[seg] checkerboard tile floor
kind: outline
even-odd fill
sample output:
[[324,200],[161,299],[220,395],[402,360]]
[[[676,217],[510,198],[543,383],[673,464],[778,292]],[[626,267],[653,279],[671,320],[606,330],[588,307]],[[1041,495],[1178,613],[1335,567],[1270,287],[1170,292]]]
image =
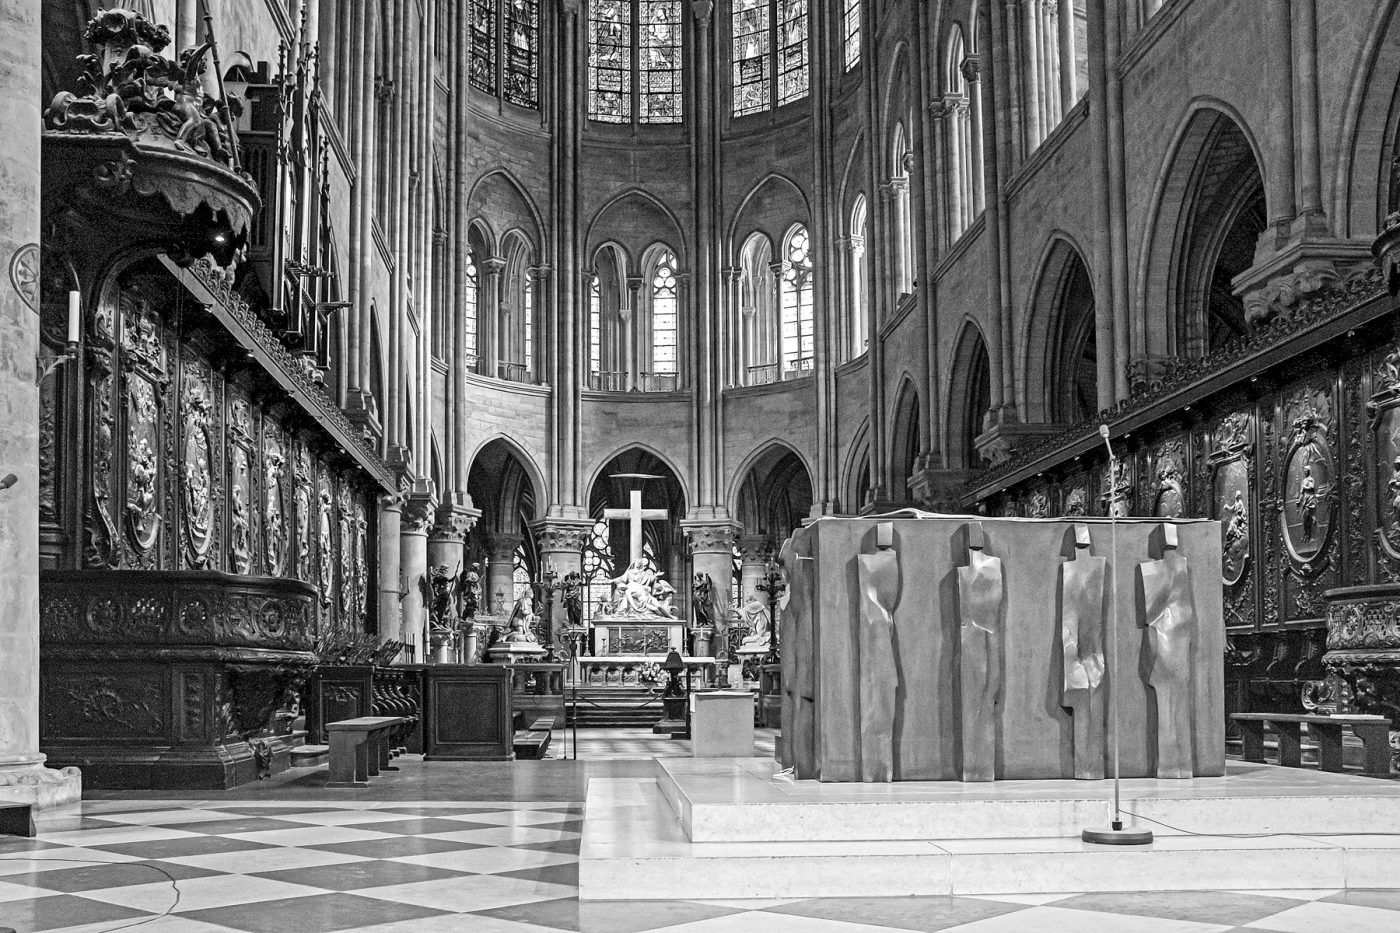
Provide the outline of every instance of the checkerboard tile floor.
[[89,933],[138,928],[145,933],[326,933],[330,931],[514,933],[644,933],[786,933],[890,933],[900,931],[972,933],[1119,931],[1126,933],[1207,933],[1227,930],[1392,933],[1400,930],[1400,890],[1179,893],[736,901],[579,902],[577,894],[581,805],[574,801],[452,803],[180,801],[106,800],[41,815],[39,836],[32,840],[0,837],[0,927],[22,932]]

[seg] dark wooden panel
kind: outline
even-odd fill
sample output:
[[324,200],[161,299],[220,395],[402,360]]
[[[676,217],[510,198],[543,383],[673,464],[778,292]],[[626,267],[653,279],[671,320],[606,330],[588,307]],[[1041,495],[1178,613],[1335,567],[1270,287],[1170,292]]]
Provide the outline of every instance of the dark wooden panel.
[[503,667],[487,665],[442,665],[425,668],[424,715],[424,760],[502,760],[512,758],[512,712],[508,670]]

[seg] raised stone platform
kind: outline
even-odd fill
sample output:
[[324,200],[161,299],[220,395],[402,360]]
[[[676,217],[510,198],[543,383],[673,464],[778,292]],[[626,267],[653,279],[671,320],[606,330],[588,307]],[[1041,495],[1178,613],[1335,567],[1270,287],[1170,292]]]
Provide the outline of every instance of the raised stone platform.
[[589,783],[580,861],[580,898],[591,899],[865,896],[1393,886],[1400,875],[1400,782],[1231,761],[1224,777],[1166,781],[1139,778],[1122,782],[1127,825],[1153,829],[1157,842],[1144,848],[1101,847],[1079,841],[1080,829],[1108,823],[1112,796],[1111,782],[1036,781],[965,784],[951,782],[863,785],[789,781],[763,759],[663,759],[650,779],[594,779]]

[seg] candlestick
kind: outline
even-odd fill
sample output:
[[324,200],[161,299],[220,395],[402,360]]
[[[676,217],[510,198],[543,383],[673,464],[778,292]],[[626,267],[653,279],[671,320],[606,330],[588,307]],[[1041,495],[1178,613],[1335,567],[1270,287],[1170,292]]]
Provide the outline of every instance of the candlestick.
[[74,344],[79,343],[81,308],[81,293],[77,290],[70,290],[68,294],[68,318],[67,343]]

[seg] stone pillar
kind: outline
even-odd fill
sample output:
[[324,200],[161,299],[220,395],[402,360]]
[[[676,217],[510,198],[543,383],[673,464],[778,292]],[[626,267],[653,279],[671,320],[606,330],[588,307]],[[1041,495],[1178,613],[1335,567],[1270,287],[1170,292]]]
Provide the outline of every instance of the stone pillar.
[[196,39],[198,32],[197,0],[177,0],[175,18],[174,48],[169,51],[177,56],[181,52],[198,44]]
[[[480,262],[478,268],[478,323],[477,348],[479,363],[477,372],[493,378],[499,377],[501,313],[500,290],[500,276],[507,262],[502,258],[492,257]],[[457,403],[465,405],[465,397]]]
[[645,280],[641,275],[628,275],[626,281],[629,297],[629,304],[619,309],[619,315],[623,322],[624,332],[624,361],[627,373],[626,388],[629,392],[638,390],[640,375],[640,349],[638,343],[638,334],[640,325],[639,312],[639,299]]
[[428,532],[433,520],[436,500],[429,492],[415,491],[406,500],[401,514],[400,529],[400,585],[403,592],[401,607],[401,638],[413,646],[411,661],[418,663],[425,661],[428,653],[427,634],[427,607],[423,598],[428,569]]
[[484,541],[487,551],[487,564],[483,597],[483,601],[493,615],[496,611],[497,594],[501,594],[506,614],[512,608],[514,589],[513,562],[516,549],[523,541],[523,535],[493,532]]
[[81,776],[75,767],[58,771],[44,767],[45,756],[39,752],[39,582],[38,459],[39,394],[35,381],[39,326],[40,152],[41,3],[36,0],[0,0],[0,32],[8,37],[7,52],[0,70],[0,118],[9,136],[0,150],[0,256],[9,268],[9,281],[0,287],[0,326],[5,352],[0,354],[0,476],[13,473],[18,481],[0,493],[0,798],[49,807],[73,802],[81,798]]
[[[707,522],[683,521],[681,525],[688,542],[692,560],[691,569],[693,574],[707,574],[713,582],[720,607],[729,607],[732,582],[733,549],[739,530],[737,525],[727,522]],[[717,631],[711,642],[711,652],[715,651],[721,634]],[[686,622],[688,628],[694,624],[693,610]]]
[[400,615],[401,607],[401,518],[405,497],[396,494],[379,496],[378,525],[378,631],[380,644],[392,641],[405,641]]
[[1025,98],[1024,105],[1025,128],[1028,153],[1038,146],[1044,135],[1042,124],[1043,118],[1043,103],[1041,97],[1041,72],[1038,53],[1037,0],[1023,0],[1020,9],[1023,48],[1025,56],[1022,62]]
[[1060,67],[1059,72],[1059,87],[1062,114],[1068,114],[1078,100],[1078,80],[1074,5],[1073,0],[1054,0],[1057,4],[1056,27],[1056,37]]
[[551,626],[548,640],[558,648],[563,644],[558,634],[568,623],[562,600],[562,585],[564,577],[571,572],[582,573],[582,552],[591,532],[592,523],[585,520],[563,520],[550,518],[536,523],[531,527],[538,541],[540,558],[544,569],[552,569],[556,575],[554,592],[549,615]]
[[741,604],[754,592],[764,576],[767,561],[771,555],[775,553],[774,542],[771,536],[765,535],[746,534],[739,536],[738,541],[741,556],[739,598]]
[[463,557],[465,539],[481,515],[481,511],[457,502],[449,502],[436,509],[435,522],[428,536],[426,561],[429,572],[435,567],[447,567],[449,573],[463,574],[466,570]]

